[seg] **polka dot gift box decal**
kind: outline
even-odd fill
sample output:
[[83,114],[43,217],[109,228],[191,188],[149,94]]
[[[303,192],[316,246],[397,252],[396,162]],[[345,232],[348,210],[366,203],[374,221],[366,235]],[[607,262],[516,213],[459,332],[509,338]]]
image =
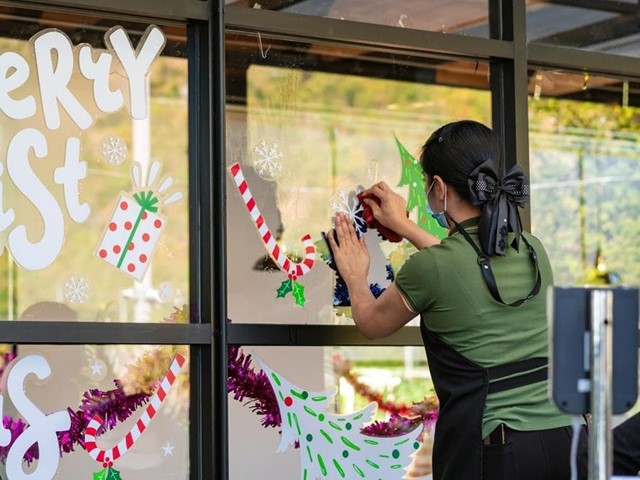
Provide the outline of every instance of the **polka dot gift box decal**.
[[133,182],[136,189],[133,194],[121,193],[95,254],[99,258],[139,281],[143,278],[150,264],[152,255],[168,219],[158,213],[160,206],[170,204],[183,198],[182,192],[175,192],[166,196],[167,191],[173,183],[172,177],[167,176],[155,187],[162,167],[159,161],[153,161],[150,166],[145,183],[141,178],[141,165],[137,162],[133,164],[132,171]]
[[341,415],[324,412],[338,389],[334,388],[323,392],[310,392],[296,386],[259,361],[276,395],[282,421],[281,441],[277,451],[282,452],[298,442],[301,460],[301,480],[342,480],[347,479],[398,480],[404,478],[412,456],[420,446],[418,439],[422,429],[421,424],[406,434],[394,437],[376,437],[365,435],[360,431],[364,424],[371,421],[378,405],[374,402],[359,411],[348,415]]

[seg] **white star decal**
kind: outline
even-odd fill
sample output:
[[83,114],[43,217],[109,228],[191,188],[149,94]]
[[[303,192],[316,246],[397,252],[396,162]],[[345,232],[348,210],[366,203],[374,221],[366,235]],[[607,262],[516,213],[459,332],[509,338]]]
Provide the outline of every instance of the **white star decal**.
[[163,449],[164,453],[163,457],[169,456],[173,456],[173,451],[175,447],[176,446],[171,445],[169,441],[168,441],[165,446],[160,447]]
[[102,374],[102,370],[103,366],[102,362],[96,359],[90,366],[91,370],[91,375],[93,376],[97,376]]

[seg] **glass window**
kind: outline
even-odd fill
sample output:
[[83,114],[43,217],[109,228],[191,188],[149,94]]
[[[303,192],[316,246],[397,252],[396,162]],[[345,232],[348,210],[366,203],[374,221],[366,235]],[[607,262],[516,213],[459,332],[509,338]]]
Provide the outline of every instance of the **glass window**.
[[[118,471],[122,478],[157,479],[189,479],[189,347],[183,346],[0,345],[0,375],[3,386],[2,395],[3,425],[12,435],[10,443],[0,445],[1,478],[19,478],[15,472],[25,471],[35,478],[93,478],[92,474],[108,469]],[[112,473],[107,478],[119,478]]]
[[[156,26],[110,21],[89,17],[24,10],[19,16],[0,9],[0,64],[6,80],[0,104],[0,149],[2,153],[0,203],[0,314],[6,319],[30,319],[24,314],[34,303],[62,302],[75,312],[75,320],[152,322],[162,320],[174,305],[182,306],[189,291],[187,71],[185,29],[173,26]],[[49,313],[45,319],[55,319],[56,313]]]
[[640,56],[640,36],[638,35],[637,2],[630,0],[617,1],[605,0],[596,0],[587,2],[563,1],[527,1],[527,33],[529,41],[621,55]]
[[398,27],[481,37],[488,37],[488,0],[466,0],[453,3],[446,0],[432,0],[422,1],[402,0],[398,2],[389,2],[382,0],[262,0],[255,1],[238,0],[226,0],[226,6],[264,9],[290,13],[370,23]]
[[585,283],[614,283],[637,284],[640,280],[640,252],[637,247],[640,185],[638,173],[638,160],[640,133],[636,120],[639,113],[638,85],[614,78],[538,70],[531,76],[529,105],[530,125],[530,172],[532,191],[531,208],[533,233],[542,239],[549,252],[557,285],[581,285]]
[[[335,211],[350,211],[355,218],[362,213],[355,194],[359,188],[383,180],[405,195],[425,196],[421,168],[409,160],[416,156],[431,131],[449,121],[468,117],[490,123],[490,98],[486,64],[458,60],[399,57],[382,53],[288,42],[270,39],[265,59],[257,50],[255,36],[236,34],[227,38],[227,159],[230,169],[227,207],[228,217],[228,274],[229,316],[234,322],[301,323],[340,323],[349,319],[348,298],[328,263],[327,248],[321,233],[329,231]],[[374,293],[389,285],[391,277],[411,252],[407,245],[383,241],[371,228],[365,234],[373,262],[369,279]],[[414,207],[411,214],[428,229],[434,227],[424,215],[419,218]],[[289,279],[290,268],[297,262],[302,272]],[[309,270],[310,249],[315,246],[315,261]]]
[[[431,473],[432,428],[437,414],[437,405],[423,347],[319,347],[299,348],[261,347],[253,349],[241,348],[230,357],[229,450],[230,478],[304,478],[302,471],[309,455],[315,460],[320,456],[328,472],[335,472],[341,467],[346,473],[345,478],[399,478],[406,474],[408,478],[424,478]],[[404,444],[407,450],[391,451],[389,457],[397,458],[399,468],[391,470],[395,475],[386,475],[382,461],[376,475],[357,475],[352,464],[360,465],[364,471],[380,457],[380,445],[375,445],[376,441],[400,444],[402,435],[417,429]],[[338,440],[336,434],[363,447],[358,461],[349,449],[345,452],[345,440]],[[392,417],[399,414],[415,420],[394,421]],[[349,415],[354,419],[348,427],[340,417]],[[418,452],[413,459],[405,455],[408,450]],[[272,383],[274,390],[263,388],[264,383]],[[238,393],[247,393],[243,398],[231,398]],[[252,462],[246,462],[247,452],[251,452]],[[377,402],[377,408],[372,407],[371,402]],[[421,436],[423,424],[427,427]],[[333,436],[338,441],[331,444]],[[315,478],[308,471],[308,478]]]

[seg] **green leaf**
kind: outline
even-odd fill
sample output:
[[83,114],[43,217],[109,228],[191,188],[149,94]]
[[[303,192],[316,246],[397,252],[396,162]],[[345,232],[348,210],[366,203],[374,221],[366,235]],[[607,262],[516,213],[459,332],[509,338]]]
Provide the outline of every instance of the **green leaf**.
[[304,295],[304,291],[305,287],[301,284],[297,282],[293,282],[293,295],[295,299],[296,304],[300,306],[304,306],[306,302],[306,299]]
[[112,468],[107,468],[107,475],[106,480],[122,480],[122,478],[119,471]]
[[122,478],[119,471],[110,467],[108,467],[100,471],[93,473],[93,480],[122,480]]
[[277,290],[277,298],[284,298],[287,294],[293,290],[293,280],[289,279],[283,281],[280,286]]

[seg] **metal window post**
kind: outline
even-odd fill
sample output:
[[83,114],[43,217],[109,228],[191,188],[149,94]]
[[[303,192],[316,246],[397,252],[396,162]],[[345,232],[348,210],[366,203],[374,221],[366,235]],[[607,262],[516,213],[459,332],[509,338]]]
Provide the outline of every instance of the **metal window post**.
[[613,326],[613,290],[593,290],[590,297],[591,341],[591,381],[592,387],[591,402],[592,425],[589,437],[589,480],[608,480],[612,473],[612,436],[610,427],[612,410],[612,348]]

